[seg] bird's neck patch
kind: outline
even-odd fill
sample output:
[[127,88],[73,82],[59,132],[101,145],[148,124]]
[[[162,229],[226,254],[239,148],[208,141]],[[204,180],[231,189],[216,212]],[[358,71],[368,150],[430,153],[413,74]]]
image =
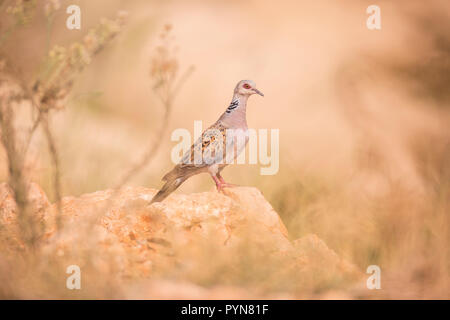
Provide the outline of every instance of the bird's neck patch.
[[226,111],[226,113],[230,113],[239,106],[240,100],[238,99],[234,99],[230,104]]

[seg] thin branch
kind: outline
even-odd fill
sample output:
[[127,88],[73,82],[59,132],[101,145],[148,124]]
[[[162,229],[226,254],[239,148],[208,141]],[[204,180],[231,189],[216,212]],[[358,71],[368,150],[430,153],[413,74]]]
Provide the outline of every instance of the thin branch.
[[53,185],[54,183],[55,200],[57,208],[56,224],[57,230],[61,230],[62,225],[61,220],[61,215],[62,211],[61,202],[62,197],[61,192],[61,183],[60,166],[58,154],[54,137],[50,128],[48,117],[48,115],[46,112],[41,121],[44,132],[48,145],[49,152],[54,166]]
[[23,153],[25,157],[27,153],[28,152],[31,141],[42,119],[42,114],[40,110],[38,110],[38,116],[34,122],[32,127],[31,128],[25,141],[25,142]]
[[0,125],[2,129],[1,141],[5,149],[8,161],[9,177],[9,183],[14,193],[14,197],[17,207],[17,217],[21,233],[21,237],[25,244],[29,245],[30,248],[34,248],[37,240],[37,234],[32,215],[30,203],[28,197],[28,190],[26,180],[23,173],[24,161],[23,155],[18,151],[17,144],[17,135],[13,125],[14,114],[10,105],[13,99],[21,100],[21,97],[16,96],[4,98],[0,100]]
[[183,74],[178,81],[171,95],[172,95],[173,100],[175,98],[181,89],[181,88],[194,71],[195,69],[195,67],[194,66],[190,66]]

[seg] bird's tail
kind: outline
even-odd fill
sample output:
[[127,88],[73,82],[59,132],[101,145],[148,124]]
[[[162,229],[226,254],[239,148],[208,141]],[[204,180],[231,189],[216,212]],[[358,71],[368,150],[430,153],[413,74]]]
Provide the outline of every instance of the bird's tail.
[[182,177],[168,177],[165,184],[163,186],[158,192],[152,199],[150,203],[151,204],[156,202],[160,202],[162,201],[180,186],[188,177]]

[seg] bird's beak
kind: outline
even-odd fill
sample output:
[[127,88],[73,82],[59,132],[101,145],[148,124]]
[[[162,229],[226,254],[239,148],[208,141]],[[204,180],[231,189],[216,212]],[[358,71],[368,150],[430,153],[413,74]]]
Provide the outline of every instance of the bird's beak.
[[255,93],[260,95],[264,97],[264,94],[257,89],[255,88],[253,88],[253,90]]

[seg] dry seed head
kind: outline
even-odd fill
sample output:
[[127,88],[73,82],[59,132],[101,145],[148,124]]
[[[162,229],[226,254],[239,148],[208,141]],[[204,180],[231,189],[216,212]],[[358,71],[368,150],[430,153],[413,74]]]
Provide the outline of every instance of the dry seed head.
[[7,6],[6,12],[14,17],[16,21],[16,24],[23,25],[27,24],[31,19],[34,12],[35,4],[36,6],[36,1],[34,0],[16,0],[14,4],[8,7]]
[[151,59],[150,71],[150,75],[155,78],[155,82],[156,82],[158,86],[170,79],[174,79],[178,71],[178,62],[174,55],[176,50],[171,46],[171,42],[169,36],[172,26],[168,24],[164,26],[163,32],[160,35],[162,43],[155,48],[155,55]]
[[70,57],[70,64],[73,66],[81,67],[90,64],[91,60],[91,57],[88,51],[85,46],[78,42],[71,45],[69,59]]
[[82,42],[73,43],[68,49],[59,46],[55,46],[49,53],[49,65],[52,66],[51,71],[45,74],[41,81],[35,89],[35,100],[40,101],[42,109],[59,109],[64,106],[66,98],[72,87],[73,81],[76,75],[83,70],[86,65],[90,64],[93,57],[120,32],[124,15],[122,12],[115,20],[102,19],[100,25],[88,31]]
[[56,45],[50,50],[49,54],[49,58],[54,59],[58,61],[63,61],[65,58],[66,52],[66,48]]

